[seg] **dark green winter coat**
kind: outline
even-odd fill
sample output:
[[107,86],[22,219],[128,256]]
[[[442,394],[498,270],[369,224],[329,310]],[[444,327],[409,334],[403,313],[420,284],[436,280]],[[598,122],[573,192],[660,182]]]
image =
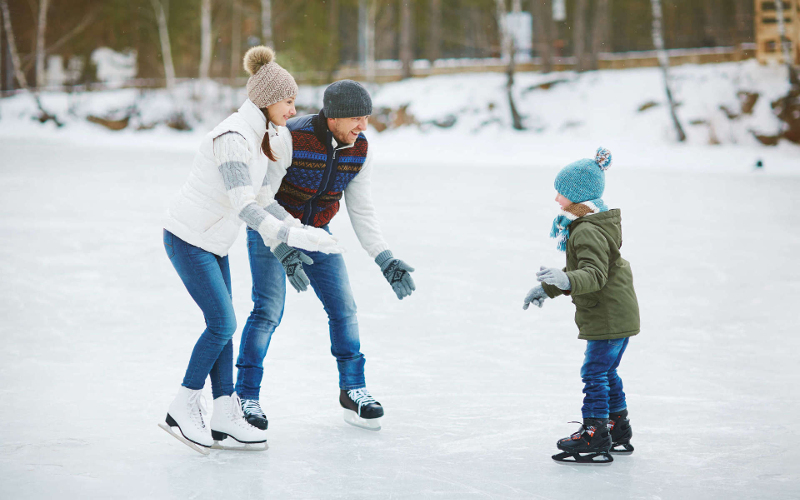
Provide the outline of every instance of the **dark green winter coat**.
[[617,339],[636,335],[640,330],[639,312],[630,264],[619,254],[622,243],[621,216],[619,208],[578,218],[570,224],[570,234],[566,249],[567,266],[565,270],[572,288],[565,292],[552,285],[541,283],[545,291],[551,299],[561,294],[570,295],[576,307],[575,321],[579,329],[579,338],[589,340]]

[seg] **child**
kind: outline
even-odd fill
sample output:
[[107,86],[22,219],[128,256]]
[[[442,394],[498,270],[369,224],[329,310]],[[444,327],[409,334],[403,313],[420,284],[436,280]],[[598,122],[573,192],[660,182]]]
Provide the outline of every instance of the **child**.
[[578,432],[558,441],[557,446],[563,452],[551,457],[560,462],[585,463],[609,463],[613,461],[608,451],[627,453],[634,451],[629,441],[632,435],[622,383],[616,371],[631,336],[640,332],[639,313],[630,264],[619,254],[622,243],[620,209],[608,210],[602,199],[605,182],[605,171],[611,165],[611,152],[599,147],[595,159],[581,159],[564,167],[555,178],[556,199],[562,210],[553,222],[551,237],[556,238],[558,249],[566,252],[566,268],[562,270],[542,266],[536,276],[540,284],[528,292],[522,308],[527,309],[530,303],[541,308],[546,297],[553,298],[562,294],[571,296],[576,308],[575,320],[579,330],[579,338],[588,341],[581,373],[584,384],[583,424]]

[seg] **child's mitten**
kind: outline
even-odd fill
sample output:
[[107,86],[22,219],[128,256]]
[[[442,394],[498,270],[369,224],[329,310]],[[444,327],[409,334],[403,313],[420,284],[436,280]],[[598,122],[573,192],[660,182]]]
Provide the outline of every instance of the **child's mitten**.
[[543,306],[544,301],[548,296],[540,284],[529,291],[524,300],[523,309],[526,311],[531,303],[536,306],[540,308]]
[[537,280],[557,287],[562,290],[571,290],[571,285],[568,276],[562,270],[555,268],[547,268],[541,265],[540,271],[536,273]]

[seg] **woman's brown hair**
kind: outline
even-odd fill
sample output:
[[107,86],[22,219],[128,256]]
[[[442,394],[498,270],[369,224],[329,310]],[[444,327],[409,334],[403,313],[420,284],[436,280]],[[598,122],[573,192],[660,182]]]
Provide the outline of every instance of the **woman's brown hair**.
[[276,161],[277,158],[272,151],[270,146],[269,129],[270,120],[268,110],[267,108],[262,108],[261,110],[266,118],[267,120],[267,129],[263,137],[261,145],[261,149],[265,156],[272,161]]

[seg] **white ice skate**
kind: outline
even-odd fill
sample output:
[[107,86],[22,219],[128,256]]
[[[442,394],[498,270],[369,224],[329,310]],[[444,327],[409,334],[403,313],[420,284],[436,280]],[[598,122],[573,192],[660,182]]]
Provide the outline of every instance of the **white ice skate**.
[[381,427],[380,419],[384,414],[381,404],[374,399],[366,388],[362,388],[351,390],[340,390],[340,404],[343,409],[343,415],[345,422],[354,426],[374,431],[379,431]]
[[213,442],[210,430],[205,422],[204,416],[207,412],[203,404],[202,391],[189,389],[181,386],[176,397],[170,405],[165,423],[157,424],[165,431],[194,450],[204,455],[208,455]]
[[266,442],[267,438],[266,430],[262,430],[248,423],[241,408],[241,401],[235,392],[232,396],[223,396],[214,400],[214,408],[211,420],[211,432],[214,442],[212,448],[217,449],[243,451],[265,451],[268,447]]

